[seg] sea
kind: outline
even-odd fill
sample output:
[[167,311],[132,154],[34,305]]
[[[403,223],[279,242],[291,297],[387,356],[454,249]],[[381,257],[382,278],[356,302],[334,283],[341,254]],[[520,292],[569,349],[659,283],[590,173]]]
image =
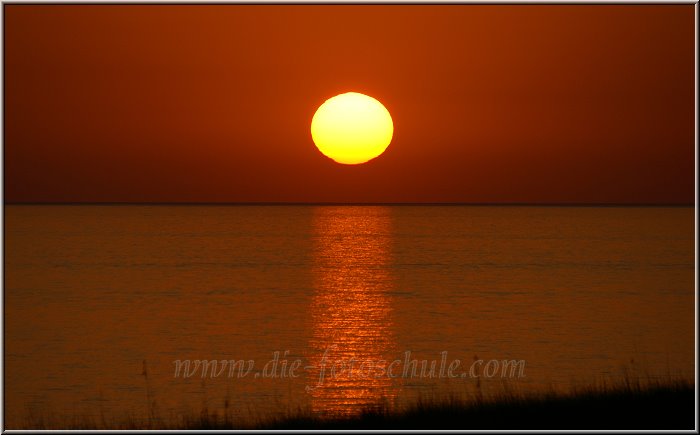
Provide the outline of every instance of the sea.
[[669,379],[694,380],[695,324],[695,219],[693,207],[307,205],[6,205],[4,209],[4,412],[6,428],[65,427],[66,422],[97,421],[108,427],[122,420],[147,421],[153,426],[204,413],[242,421],[255,421],[296,412],[335,417],[377,408],[400,408],[422,400],[520,393],[565,392],[586,386]]

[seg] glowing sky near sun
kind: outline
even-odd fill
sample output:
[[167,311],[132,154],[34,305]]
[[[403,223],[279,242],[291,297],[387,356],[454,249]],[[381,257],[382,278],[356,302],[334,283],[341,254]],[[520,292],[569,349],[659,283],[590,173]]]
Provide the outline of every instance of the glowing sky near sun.
[[[694,5],[274,5],[9,5],[4,6],[4,173],[5,201],[368,202],[561,202],[692,203],[694,199]],[[390,112],[394,128],[391,144],[381,156],[361,165],[339,165],[318,152],[309,131],[314,113],[328,98],[350,90],[377,98]]]

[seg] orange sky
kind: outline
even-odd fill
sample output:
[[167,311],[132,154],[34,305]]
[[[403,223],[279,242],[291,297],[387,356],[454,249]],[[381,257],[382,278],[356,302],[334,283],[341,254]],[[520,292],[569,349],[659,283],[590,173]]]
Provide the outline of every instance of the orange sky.
[[[4,5],[4,201],[305,202],[468,202],[601,203],[694,203],[694,6],[504,5],[401,5],[397,6],[329,5],[205,5],[64,5],[58,6]],[[342,166],[321,155],[312,142],[309,127],[315,109],[328,98],[347,91],[363,92],[380,100],[393,115],[395,137],[384,155],[364,165]]]

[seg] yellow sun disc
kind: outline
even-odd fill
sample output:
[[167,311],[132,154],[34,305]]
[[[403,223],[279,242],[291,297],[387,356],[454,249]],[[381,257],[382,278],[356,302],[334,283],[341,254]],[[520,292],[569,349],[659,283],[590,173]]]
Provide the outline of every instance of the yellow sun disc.
[[350,92],[341,94],[329,99],[318,108],[312,120],[311,127],[311,133],[313,140],[317,147],[324,155],[341,164],[359,164],[364,163],[382,154],[390,144],[393,134],[393,121],[388,111],[378,100],[363,94]]

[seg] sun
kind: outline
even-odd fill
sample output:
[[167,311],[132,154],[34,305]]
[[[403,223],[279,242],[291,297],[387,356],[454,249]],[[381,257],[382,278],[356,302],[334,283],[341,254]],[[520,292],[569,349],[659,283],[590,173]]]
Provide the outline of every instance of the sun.
[[324,102],[316,111],[311,124],[311,132],[312,138],[318,149],[326,156],[338,163],[352,165],[364,163],[381,155],[387,148],[393,138],[393,124],[391,116],[387,109],[377,100],[364,94],[353,92],[348,92],[333,97]]

